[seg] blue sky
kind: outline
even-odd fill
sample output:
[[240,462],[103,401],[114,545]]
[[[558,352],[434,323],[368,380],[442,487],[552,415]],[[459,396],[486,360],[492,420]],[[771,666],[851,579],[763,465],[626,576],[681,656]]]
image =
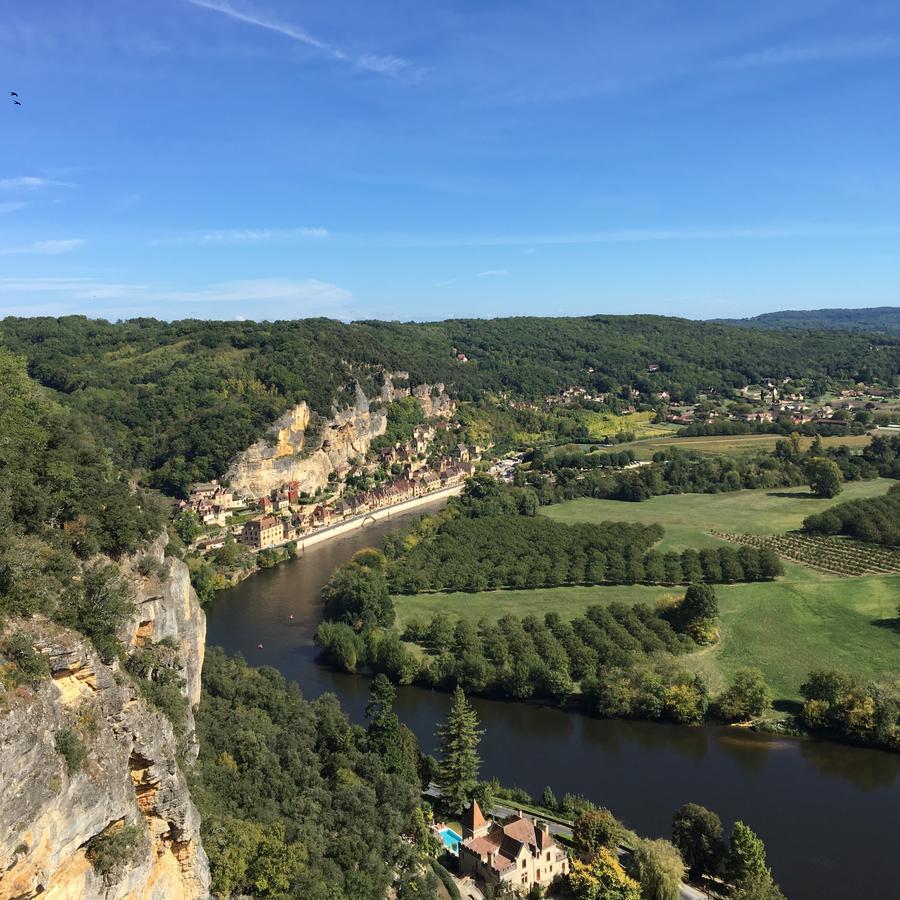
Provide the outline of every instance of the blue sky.
[[273,319],[320,315],[350,318],[434,319],[457,315],[568,314],[650,312],[701,317],[747,315],[787,307],[900,305],[900,4],[889,2],[510,0],[407,0],[315,3],[284,0],[31,0],[3,8],[0,40],[0,315],[58,315],[76,312],[113,319],[134,316]]

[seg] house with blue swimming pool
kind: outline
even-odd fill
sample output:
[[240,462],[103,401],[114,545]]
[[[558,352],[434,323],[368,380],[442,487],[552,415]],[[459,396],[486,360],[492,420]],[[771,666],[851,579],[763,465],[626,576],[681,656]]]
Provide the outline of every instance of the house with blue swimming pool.
[[447,829],[453,836],[442,837],[445,844],[456,837],[462,838],[456,845],[460,874],[472,876],[486,885],[498,886],[502,883],[524,895],[536,884],[545,887],[570,870],[567,849],[555,841],[547,824],[519,813],[502,824],[484,816],[477,802],[473,800],[463,813],[460,820],[462,835]]

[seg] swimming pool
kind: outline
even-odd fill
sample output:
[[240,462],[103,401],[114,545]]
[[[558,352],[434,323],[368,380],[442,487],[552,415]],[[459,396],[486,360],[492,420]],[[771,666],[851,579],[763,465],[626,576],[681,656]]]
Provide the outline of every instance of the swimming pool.
[[439,834],[447,850],[452,853],[458,854],[458,846],[462,841],[462,837],[451,828],[446,827],[439,830]]

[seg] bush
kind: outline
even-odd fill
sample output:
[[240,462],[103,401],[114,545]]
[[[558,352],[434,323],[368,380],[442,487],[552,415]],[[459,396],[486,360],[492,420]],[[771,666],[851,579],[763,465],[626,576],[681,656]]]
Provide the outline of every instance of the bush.
[[70,776],[75,774],[79,771],[86,756],[86,749],[80,737],[74,730],[67,728],[57,732],[55,743],[56,750],[66,761],[68,772]]
[[13,679],[18,683],[36,683],[49,674],[49,664],[47,658],[41,653],[34,649],[31,639],[25,633],[18,632],[5,639],[0,648],[0,652],[13,663],[18,671],[13,674]]
[[134,861],[138,854],[144,830],[138,826],[122,824],[118,826],[114,825],[91,838],[86,844],[86,855],[94,869],[102,875],[107,875],[125,867]]

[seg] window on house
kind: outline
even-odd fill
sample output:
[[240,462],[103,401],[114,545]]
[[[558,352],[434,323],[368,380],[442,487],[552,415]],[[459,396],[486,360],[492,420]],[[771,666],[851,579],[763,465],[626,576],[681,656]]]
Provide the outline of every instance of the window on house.
[[526,866],[526,861],[524,858],[522,861],[522,868],[525,868]]
[[548,851],[546,855],[547,862],[548,861],[550,861],[550,857],[551,855],[549,851]]

